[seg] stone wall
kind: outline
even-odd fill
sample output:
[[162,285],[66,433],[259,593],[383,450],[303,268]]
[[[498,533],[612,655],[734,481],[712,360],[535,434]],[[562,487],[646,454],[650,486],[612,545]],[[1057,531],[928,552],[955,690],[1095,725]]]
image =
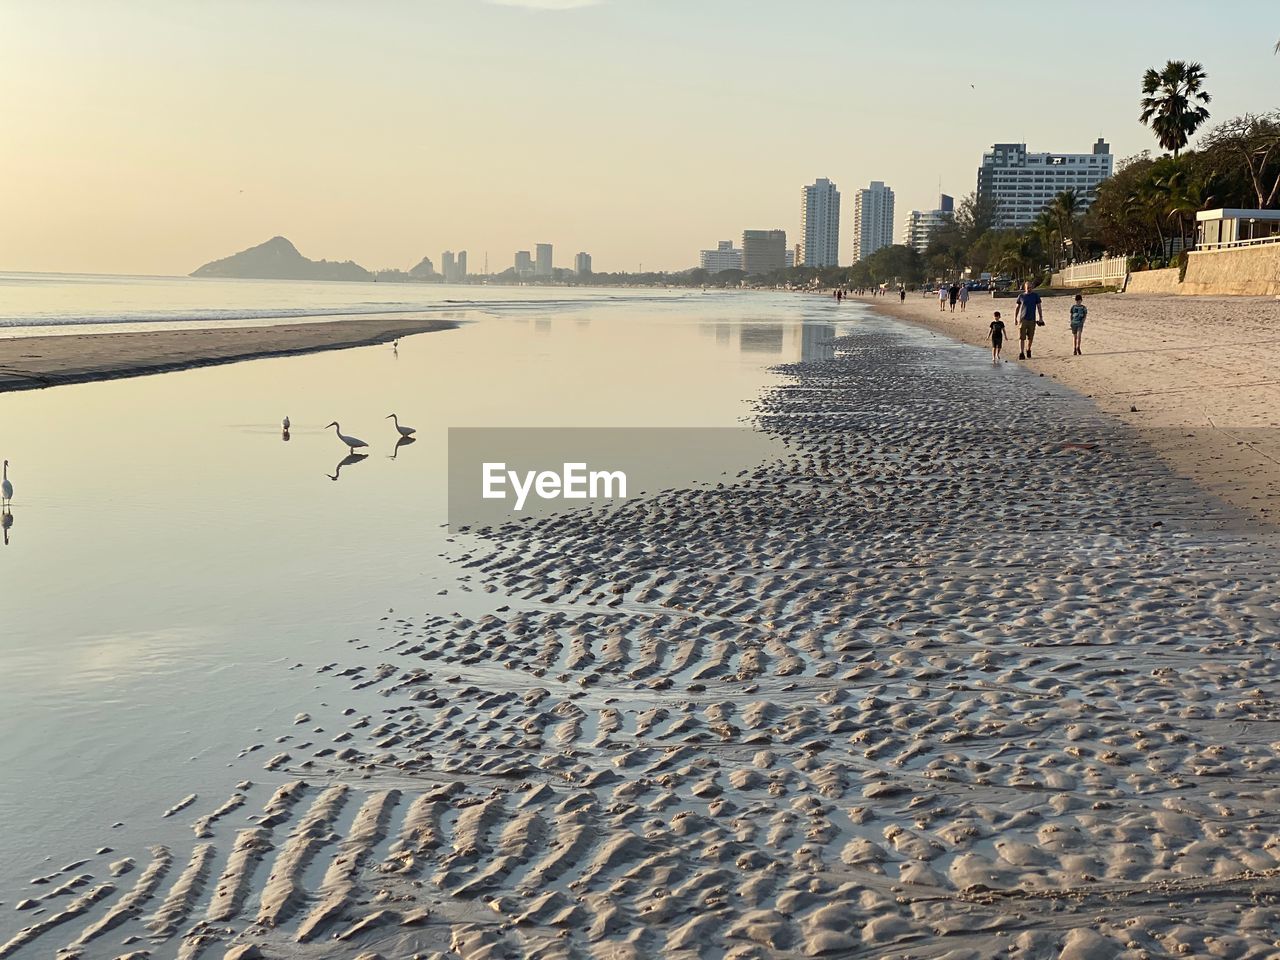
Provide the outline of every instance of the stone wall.
[[1132,272],[1125,292],[1132,293],[1155,294],[1176,294],[1180,292],[1179,275],[1178,267],[1162,269]]
[[1177,292],[1182,294],[1280,296],[1280,243],[1267,243],[1254,246],[1214,251],[1191,251],[1184,281]]

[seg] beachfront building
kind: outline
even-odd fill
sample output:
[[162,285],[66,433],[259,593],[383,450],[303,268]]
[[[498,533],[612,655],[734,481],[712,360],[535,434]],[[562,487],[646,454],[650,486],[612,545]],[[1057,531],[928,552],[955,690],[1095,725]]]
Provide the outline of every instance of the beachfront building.
[[727,270],[743,270],[743,251],[734,247],[732,240],[719,241],[716,250],[700,250],[699,266],[703,269],[712,274]]
[[1094,198],[1097,186],[1114,172],[1114,158],[1107,143],[1100,137],[1088,154],[1029,153],[1025,143],[998,143],[985,153],[977,175],[977,193],[980,198],[988,198],[994,203],[996,229],[1026,228],[1056,196],[1066,190],[1073,190],[1087,208]]
[[540,243],[535,245],[535,275],[539,277],[551,277],[553,272],[553,249],[551,244]]
[[933,232],[939,225],[954,218],[954,197],[940,193],[938,207],[930,211],[911,210],[904,221],[903,244],[923,255],[926,251]]
[[869,187],[858,191],[855,196],[854,211],[853,262],[864,259],[880,248],[893,244],[894,205],[894,191],[881,181],[872,181]]
[[840,194],[835,184],[825,178],[819,178],[812,184],[802,188],[801,219],[801,241],[797,250],[797,263],[806,267],[829,267],[838,265],[840,209]]
[[575,273],[581,276],[592,274],[592,258],[590,254],[585,252],[579,252],[575,257],[574,265]]
[[1204,250],[1211,250],[1251,246],[1280,242],[1280,210],[1270,209],[1224,209],[1203,210],[1197,213],[1197,248]]
[[467,251],[463,250],[458,253],[455,262],[455,275],[454,279],[457,283],[465,281],[468,275],[467,258]]
[[787,265],[788,255],[785,230],[745,230],[743,234],[742,247],[742,269],[748,274],[765,274],[784,269]]
[[530,251],[516,251],[514,261],[514,271],[518,277],[527,277],[533,275],[533,260]]
[[456,259],[453,251],[444,251],[441,257],[442,269],[442,276],[446,282],[453,282],[456,278]]

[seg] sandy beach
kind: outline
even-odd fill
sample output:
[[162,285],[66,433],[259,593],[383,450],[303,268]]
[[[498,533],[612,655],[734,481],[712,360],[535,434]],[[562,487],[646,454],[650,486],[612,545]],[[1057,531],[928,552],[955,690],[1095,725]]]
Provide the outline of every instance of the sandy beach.
[[[1280,667],[1270,653],[1279,634],[1275,548],[1241,530],[1235,513],[1174,472],[1137,433],[1061,386],[911,328],[865,324],[835,342],[835,358],[788,365],[755,406],[755,425],[787,442],[788,453],[716,488],[667,492],[606,514],[571,513],[462,538],[452,559],[493,606],[485,615],[387,612],[333,661],[278,665],[282,683],[315,683],[314,705],[285,724],[247,734],[236,762],[258,770],[212,796],[183,791],[155,805],[156,825],[189,822],[188,836],[126,850],[102,845],[32,876],[28,890],[6,901],[0,956],[134,957],[410,957],[931,958],[935,960],[1274,957],[1280,889]],[[993,439],[987,421],[1019,423]]]
[[446,320],[378,317],[303,323],[283,323],[259,326],[0,338],[0,392],[158,373],[252,359],[331,350],[389,342],[403,336],[454,328],[457,324]]
[[[1046,297],[1044,301],[1045,327],[1039,330],[1029,367],[1093,399],[1103,409],[1133,426],[1180,471],[1220,497],[1271,526],[1280,521],[1280,367],[1280,302],[1268,297],[1184,297],[1125,294],[1087,295],[1088,315],[1081,357],[1072,356],[1068,318],[1071,296]],[[965,312],[940,312],[935,298],[910,294],[902,305],[894,297],[867,299],[879,312],[920,324],[965,343],[984,345],[993,310],[1000,310],[1014,339],[1003,352],[1006,360],[1017,362],[1016,325],[1011,321],[1014,301],[975,292]]]

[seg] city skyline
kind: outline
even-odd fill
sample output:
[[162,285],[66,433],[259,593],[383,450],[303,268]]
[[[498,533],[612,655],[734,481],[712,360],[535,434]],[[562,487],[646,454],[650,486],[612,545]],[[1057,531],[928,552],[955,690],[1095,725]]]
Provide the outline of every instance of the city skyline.
[[[786,6],[622,0],[558,6],[441,0],[420,4],[383,0],[366,8],[281,1],[270,4],[9,2],[0,42],[0,78],[11,142],[23,145],[0,156],[0,178],[23,186],[0,199],[0,269],[177,274],[280,234],[317,257],[402,269],[447,246],[490,252],[519,249],[535,234],[566,250],[589,244],[601,270],[688,269],[712,238],[736,237],[747,224],[774,224],[799,237],[794,188],[822,174],[839,183],[891,182],[901,210],[930,209],[941,187],[960,201],[970,192],[981,155],[995,143],[1027,143],[1030,150],[1082,151],[1104,135],[1118,161],[1157,145],[1137,117],[1141,72],[1170,58],[1196,59],[1206,65],[1214,121],[1269,109],[1280,65],[1265,37],[1254,54],[1237,37],[1239,23],[1270,12],[1261,2],[1232,3],[1233,16],[1207,18],[1191,0],[1171,0],[1155,19],[1116,5],[1082,1],[1072,15],[1109,26],[1090,34],[1090,68],[1073,73],[1070,61],[1028,60],[1012,75],[1007,56],[913,58],[918,44],[893,9],[816,0],[808,12],[826,25],[806,51],[779,42],[795,19]],[[867,75],[895,76],[892,98],[868,86],[853,89],[854,122],[832,122],[829,99],[794,97],[775,77],[801,71],[836,89],[855,60]],[[998,14],[1009,52],[1045,24],[1038,12],[977,1],[962,6],[920,0],[912,18],[941,24]],[[509,90],[532,72],[575,105],[546,111],[523,111]],[[419,123],[417,92],[454,84],[461,78],[466,94],[437,102]],[[655,72],[652,53],[671,47],[690,54]],[[739,70],[752,57],[776,62],[767,74]],[[686,176],[690,157],[716,172],[711,178]],[[1193,42],[1182,25],[1190,19],[1200,23]]]

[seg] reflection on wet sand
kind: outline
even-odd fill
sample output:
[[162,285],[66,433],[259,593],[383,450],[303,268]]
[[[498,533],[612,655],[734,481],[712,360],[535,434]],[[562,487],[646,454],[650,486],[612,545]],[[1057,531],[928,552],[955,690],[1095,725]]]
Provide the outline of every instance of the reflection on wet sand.
[[3,545],[8,546],[10,541],[9,534],[10,529],[13,525],[13,516],[10,508],[7,504],[0,515],[0,527],[3,531]]
[[336,481],[340,478],[341,471],[343,467],[352,465],[360,462],[368,458],[368,454],[351,452],[338,463],[333,474],[326,474],[331,480]]

